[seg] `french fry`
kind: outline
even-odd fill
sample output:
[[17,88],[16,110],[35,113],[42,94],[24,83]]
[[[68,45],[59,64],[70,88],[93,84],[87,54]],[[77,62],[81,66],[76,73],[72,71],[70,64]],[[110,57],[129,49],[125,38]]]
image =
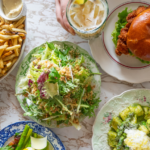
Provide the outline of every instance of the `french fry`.
[[3,60],[0,58],[0,67],[1,69],[4,68]]
[[22,37],[25,37],[25,33],[19,32],[17,34]]
[[14,53],[12,52],[14,51],[10,51],[2,55],[2,58],[4,58]]
[[4,75],[7,71],[8,69],[6,66],[4,69],[3,68],[1,73]]
[[5,24],[12,24],[12,21],[9,21],[5,19],[4,18]]
[[15,23],[14,26],[16,28],[19,26],[25,21],[26,17],[24,15],[20,20]]
[[0,26],[4,24],[5,22],[5,21],[0,15]]
[[6,42],[4,41],[6,40],[1,39],[0,38],[0,43]]
[[19,55],[21,51],[21,48],[19,48],[18,51]]
[[7,40],[17,38],[20,36],[18,35],[1,35],[0,33],[0,39]]
[[[16,55],[16,56],[20,56],[19,55],[17,47],[15,50],[14,48],[14,51]],[[18,38],[14,39],[13,45],[15,45],[13,46],[17,45],[17,39]]]
[[5,49],[1,49],[0,52],[0,58],[3,53]]
[[11,39],[9,39],[8,42],[9,47],[13,46],[12,43]]
[[25,25],[24,22],[26,18],[27,17],[23,17],[19,20],[14,22],[15,21],[8,21],[0,17],[0,78],[4,76],[11,68],[16,62],[18,60],[20,53],[23,41],[26,37],[26,31],[24,29]]
[[13,27],[13,25],[2,25],[1,27],[2,29],[6,29],[11,31]]
[[3,61],[6,61],[11,60],[17,56],[15,54],[11,54],[13,55],[8,56],[3,59]]
[[24,29],[12,28],[12,31],[17,32],[25,33],[26,35],[26,31]]
[[20,29],[24,29],[25,25],[23,24],[20,25],[16,28]]
[[1,47],[0,45],[0,50],[6,49],[8,45],[2,45]]
[[20,45],[13,45],[15,46],[8,47],[4,50],[6,51],[9,51],[20,48],[22,46]]
[[18,43],[21,44],[22,42],[23,41],[21,37],[18,38]]
[[0,74],[0,78],[4,76],[1,72]]
[[13,66],[18,59],[18,57],[14,58],[11,62],[11,64],[9,68]]
[[9,61],[6,63],[6,67],[8,68],[11,67],[12,63],[13,62]]
[[4,66],[10,61],[5,61],[4,63],[3,61]]
[[0,33],[3,35],[12,35],[12,32],[6,29],[2,29]]
[[8,41],[7,41],[3,44],[6,45],[8,46]]

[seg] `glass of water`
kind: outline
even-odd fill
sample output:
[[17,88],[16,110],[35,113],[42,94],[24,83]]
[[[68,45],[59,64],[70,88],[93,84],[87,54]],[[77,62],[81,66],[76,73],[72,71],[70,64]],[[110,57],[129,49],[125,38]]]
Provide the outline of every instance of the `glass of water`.
[[75,30],[76,34],[80,36],[81,38],[86,39],[88,40],[99,36],[104,28],[109,12],[109,8],[108,5],[107,0],[88,0],[83,4],[78,4],[74,1],[76,0],[70,0],[67,6],[67,10],[66,13],[68,21],[72,28]]

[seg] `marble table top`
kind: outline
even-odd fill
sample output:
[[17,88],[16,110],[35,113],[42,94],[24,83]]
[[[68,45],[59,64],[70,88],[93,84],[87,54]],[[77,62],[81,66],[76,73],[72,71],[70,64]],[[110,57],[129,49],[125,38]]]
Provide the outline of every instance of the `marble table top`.
[[[28,10],[27,15],[27,29],[28,27],[27,34],[28,32],[27,39],[27,43],[25,48],[25,52],[23,57],[31,50],[35,47],[47,41],[59,40],[60,41],[70,41],[77,44],[86,50],[91,54],[88,42],[82,39],[77,36],[73,36],[65,31],[56,20],[55,9],[55,0],[25,0],[26,5]],[[18,121],[29,120],[23,116],[23,111],[20,106],[15,96],[15,87],[16,75],[20,62],[12,73],[0,83],[0,129],[1,129],[10,124]],[[92,127],[95,117],[91,118],[86,118],[82,123],[82,130],[78,131],[72,127],[68,127],[61,129],[52,129],[60,138],[64,144],[67,150],[92,150],[91,143],[92,131]],[[101,70],[99,66],[100,72],[102,72],[102,76],[101,96],[100,98],[102,101],[99,106],[100,107],[96,110],[96,114],[101,108],[110,98],[123,92],[127,90],[139,88],[150,88],[150,82],[138,84],[131,84],[126,82],[122,82],[110,76]],[[126,0],[108,0],[109,6],[111,11],[113,9],[115,2],[118,6],[119,3],[126,2]]]

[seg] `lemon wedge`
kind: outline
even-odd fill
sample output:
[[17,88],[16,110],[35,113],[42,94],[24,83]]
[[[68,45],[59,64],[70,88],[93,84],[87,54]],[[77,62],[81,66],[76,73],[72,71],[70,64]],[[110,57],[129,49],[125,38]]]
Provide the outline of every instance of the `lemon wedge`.
[[75,0],[75,3],[80,4],[84,4],[87,0]]

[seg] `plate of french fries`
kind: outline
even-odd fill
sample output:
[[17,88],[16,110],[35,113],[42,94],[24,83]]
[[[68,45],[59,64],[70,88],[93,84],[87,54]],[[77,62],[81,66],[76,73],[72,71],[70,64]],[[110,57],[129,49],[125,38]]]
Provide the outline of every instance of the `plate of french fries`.
[[0,17],[0,81],[2,81],[5,77],[9,75],[10,73],[15,67],[19,61],[24,51],[26,40],[26,18],[24,15],[22,18],[17,21],[8,21]]

